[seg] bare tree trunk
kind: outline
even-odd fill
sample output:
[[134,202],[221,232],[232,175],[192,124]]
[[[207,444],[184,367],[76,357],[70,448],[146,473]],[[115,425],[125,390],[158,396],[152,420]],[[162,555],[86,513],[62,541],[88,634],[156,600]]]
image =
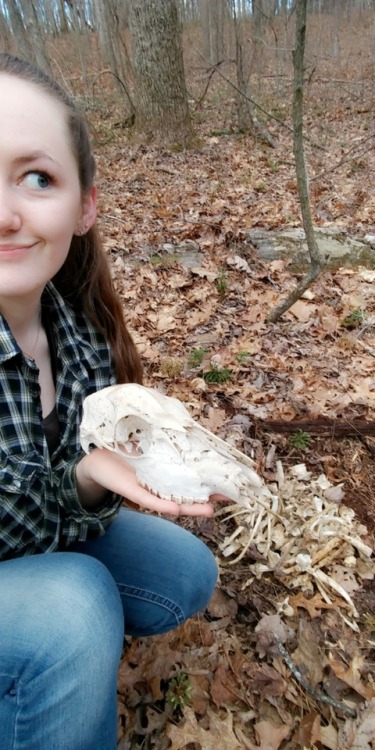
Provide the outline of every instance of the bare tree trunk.
[[22,10],[25,21],[25,27],[28,38],[30,40],[33,53],[32,60],[33,58],[39,67],[49,73],[51,72],[50,64],[45,46],[45,42],[44,31],[41,27],[39,20],[37,11],[35,7],[35,3],[31,0],[27,0],[22,3]]
[[249,107],[249,103],[245,97],[246,91],[246,86],[244,69],[243,50],[243,40],[242,27],[237,18],[235,6],[233,5],[232,11],[235,34],[235,44],[236,54],[235,58],[236,62],[236,71],[238,91],[237,92],[237,113],[239,130],[244,132],[251,129],[251,123]]
[[223,59],[224,53],[224,30],[226,11],[226,0],[211,0],[212,8],[211,22],[212,34],[212,57],[211,62],[217,63],[219,61]]
[[340,0],[336,0],[334,8],[334,24],[332,46],[333,50],[333,57],[337,60],[340,56],[340,32],[341,10],[341,5],[339,1]]
[[225,21],[228,15],[228,4],[227,0],[200,0],[200,15],[203,32],[204,48],[204,56],[211,64],[215,65],[224,58],[224,43]]
[[126,94],[132,113],[134,109],[127,85],[124,66],[123,66],[118,42],[119,38],[119,23],[116,12],[115,3],[108,0],[103,4],[103,0],[96,0],[95,6],[100,47],[105,63],[109,68],[114,77],[116,86],[120,90],[122,94]]
[[131,32],[135,86],[134,94],[136,111],[135,130],[142,139],[152,140],[187,147],[191,144],[193,136],[185,80],[182,50],[182,37],[178,16],[176,0],[129,0],[129,23]]
[[12,31],[18,54],[26,59],[33,59],[33,49],[24,24],[23,19],[18,6],[16,0],[8,0],[7,11],[9,18]]
[[59,20],[58,24],[59,32],[62,33],[67,33],[69,30],[69,25],[66,13],[64,0],[57,0],[58,16]]
[[242,24],[237,17],[235,3],[232,1],[232,14],[235,33],[236,52],[237,100],[238,125],[240,130],[245,132],[249,130],[257,137],[270,146],[274,148],[276,144],[266,127],[258,120],[255,109],[249,89],[249,85],[246,79],[243,52],[244,47],[243,43]]
[[11,31],[9,27],[9,21],[5,18],[3,14],[4,12],[2,8],[0,8],[0,45],[3,50],[9,50],[11,47]]
[[303,222],[310,259],[310,268],[301,281],[285,300],[280,303],[273,309],[268,317],[267,321],[274,323],[296,302],[320,274],[322,266],[318,247],[314,233],[308,189],[308,179],[304,153],[303,134],[303,94],[304,60],[306,21],[306,8],[307,0],[296,0],[296,42],[293,54],[294,76],[293,118],[294,132],[294,152],[296,167],[297,185]]
[[207,61],[211,62],[213,55],[211,45],[211,38],[210,15],[210,11],[209,0],[200,0],[200,16],[201,24],[203,35],[203,42],[204,56]]

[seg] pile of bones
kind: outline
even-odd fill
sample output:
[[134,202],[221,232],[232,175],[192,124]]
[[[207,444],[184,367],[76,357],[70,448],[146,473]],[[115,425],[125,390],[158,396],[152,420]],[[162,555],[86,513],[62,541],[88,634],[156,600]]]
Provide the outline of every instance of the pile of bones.
[[238,561],[249,551],[256,551],[250,556],[256,560],[249,564],[249,576],[258,577],[270,572],[291,589],[298,589],[310,596],[317,588],[326,603],[335,601],[345,621],[355,630],[357,614],[351,595],[364,579],[373,579],[375,571],[373,552],[368,543],[366,528],[356,520],[353,511],[340,502],[340,488],[331,486],[325,474],[313,480],[303,464],[295,466],[286,477],[279,461],[275,483],[268,485],[256,472],[253,460],[206,429],[193,419],[182,402],[162,394],[154,389],[134,384],[108,387],[85,398],[81,428],[81,445],[86,452],[94,446],[116,452],[135,468],[139,483],[160,497],[186,502],[208,502],[210,494],[219,493],[230,498],[234,502],[217,512],[236,519],[235,531],[221,543],[221,553],[232,562]]

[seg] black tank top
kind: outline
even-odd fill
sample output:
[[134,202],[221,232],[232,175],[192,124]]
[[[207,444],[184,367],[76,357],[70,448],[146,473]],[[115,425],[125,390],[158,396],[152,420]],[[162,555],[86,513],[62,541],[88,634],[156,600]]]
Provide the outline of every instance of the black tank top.
[[[43,427],[50,455],[54,452],[58,445],[60,436],[60,428],[56,404],[53,409],[43,420]],[[42,317],[43,325],[45,329],[48,341],[50,353],[52,373],[54,382],[56,386],[57,357],[55,344],[48,314],[44,314],[44,309],[42,312]]]

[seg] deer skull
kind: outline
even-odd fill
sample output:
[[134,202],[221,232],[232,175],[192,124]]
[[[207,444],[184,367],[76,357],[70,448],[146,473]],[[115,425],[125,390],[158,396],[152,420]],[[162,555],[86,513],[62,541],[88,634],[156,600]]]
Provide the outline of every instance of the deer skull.
[[87,397],[84,402],[80,435],[82,448],[88,453],[90,446],[108,449],[123,457],[135,470],[139,483],[157,496],[179,502],[207,502],[211,494],[220,493],[247,507],[251,499],[271,496],[262,479],[255,473],[253,461],[197,423],[179,400],[163,395],[156,390],[135,384],[126,384],[107,387]]

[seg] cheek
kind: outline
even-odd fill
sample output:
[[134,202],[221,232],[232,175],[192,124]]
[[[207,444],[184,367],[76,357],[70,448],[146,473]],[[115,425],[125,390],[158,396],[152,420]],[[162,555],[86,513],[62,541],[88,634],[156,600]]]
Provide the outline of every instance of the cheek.
[[63,205],[51,205],[44,207],[42,211],[39,211],[39,219],[38,224],[41,233],[44,232],[45,238],[58,243],[70,242],[78,223],[81,214],[80,207],[75,203],[70,201]]

